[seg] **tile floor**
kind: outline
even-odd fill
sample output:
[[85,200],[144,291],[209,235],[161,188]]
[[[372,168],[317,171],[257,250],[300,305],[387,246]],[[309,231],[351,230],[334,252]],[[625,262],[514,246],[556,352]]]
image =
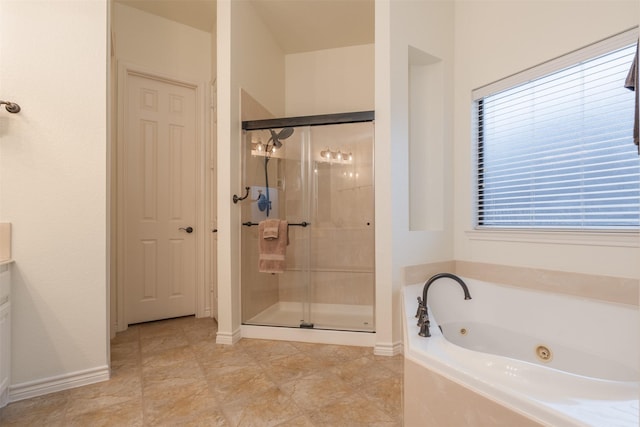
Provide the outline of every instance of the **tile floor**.
[[402,426],[402,383],[403,361],[402,356],[386,357],[373,356],[371,348],[248,339],[244,339],[234,346],[215,345],[216,323],[211,319],[198,319],[187,317],[132,326],[112,340],[112,378],[108,381],[12,403],[0,410],[0,425],[5,426],[226,426],[328,426],[335,427],[368,426]]

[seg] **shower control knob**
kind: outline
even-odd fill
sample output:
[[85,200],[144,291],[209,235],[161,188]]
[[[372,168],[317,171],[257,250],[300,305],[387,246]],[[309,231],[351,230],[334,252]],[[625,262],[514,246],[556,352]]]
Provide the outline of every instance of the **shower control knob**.
[[187,232],[188,233],[192,233],[194,229],[192,228],[194,227],[189,226],[188,227],[184,228],[186,227],[180,227],[179,230],[183,230]]

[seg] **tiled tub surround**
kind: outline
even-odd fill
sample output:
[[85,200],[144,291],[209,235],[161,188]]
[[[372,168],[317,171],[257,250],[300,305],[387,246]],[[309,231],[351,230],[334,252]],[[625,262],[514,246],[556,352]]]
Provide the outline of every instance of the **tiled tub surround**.
[[425,281],[434,274],[445,271],[454,273],[460,276],[521,288],[531,289],[623,304],[639,305],[640,281],[636,278],[617,277],[551,270],[504,265],[452,260],[441,262],[404,267],[404,285]]
[[[633,306],[582,299],[486,283],[477,280],[465,278],[473,300],[465,301],[461,290],[455,282],[445,283],[450,279],[441,279],[430,288],[428,300],[432,337],[419,337],[415,317],[417,296],[422,294],[423,281],[403,288],[405,356],[405,423],[409,426],[428,421],[440,426],[456,417],[460,421],[451,425],[481,425],[624,426],[638,426],[638,362],[639,351],[638,308]],[[536,363],[535,351],[538,345],[546,345],[554,352],[548,367],[545,362]],[[453,340],[468,347],[481,347],[482,352],[462,347],[446,339],[438,327],[439,320],[448,336],[453,332]],[[491,332],[474,343],[475,336],[489,328]],[[507,320],[497,318],[501,312],[510,313]],[[518,343],[524,345],[524,351],[519,355]],[[512,358],[488,353],[508,353]],[[528,319],[527,311],[535,317]]]

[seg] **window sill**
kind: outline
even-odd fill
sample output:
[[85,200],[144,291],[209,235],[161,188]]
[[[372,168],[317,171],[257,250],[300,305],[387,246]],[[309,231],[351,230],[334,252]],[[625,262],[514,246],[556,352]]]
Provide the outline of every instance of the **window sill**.
[[630,231],[622,231],[618,232],[606,231],[585,231],[549,230],[505,229],[498,230],[480,229],[464,231],[470,240],[514,242],[542,243],[572,245],[593,246],[625,247],[640,248],[640,232]]

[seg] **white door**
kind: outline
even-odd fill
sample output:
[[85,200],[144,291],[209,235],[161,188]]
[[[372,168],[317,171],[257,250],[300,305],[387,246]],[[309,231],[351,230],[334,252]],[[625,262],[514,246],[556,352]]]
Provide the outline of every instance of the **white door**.
[[197,154],[197,96],[195,87],[128,71],[126,77],[123,150],[124,232],[124,282],[125,316],[128,324],[194,314],[196,306],[196,235],[204,230],[196,230],[197,182],[198,163]]

